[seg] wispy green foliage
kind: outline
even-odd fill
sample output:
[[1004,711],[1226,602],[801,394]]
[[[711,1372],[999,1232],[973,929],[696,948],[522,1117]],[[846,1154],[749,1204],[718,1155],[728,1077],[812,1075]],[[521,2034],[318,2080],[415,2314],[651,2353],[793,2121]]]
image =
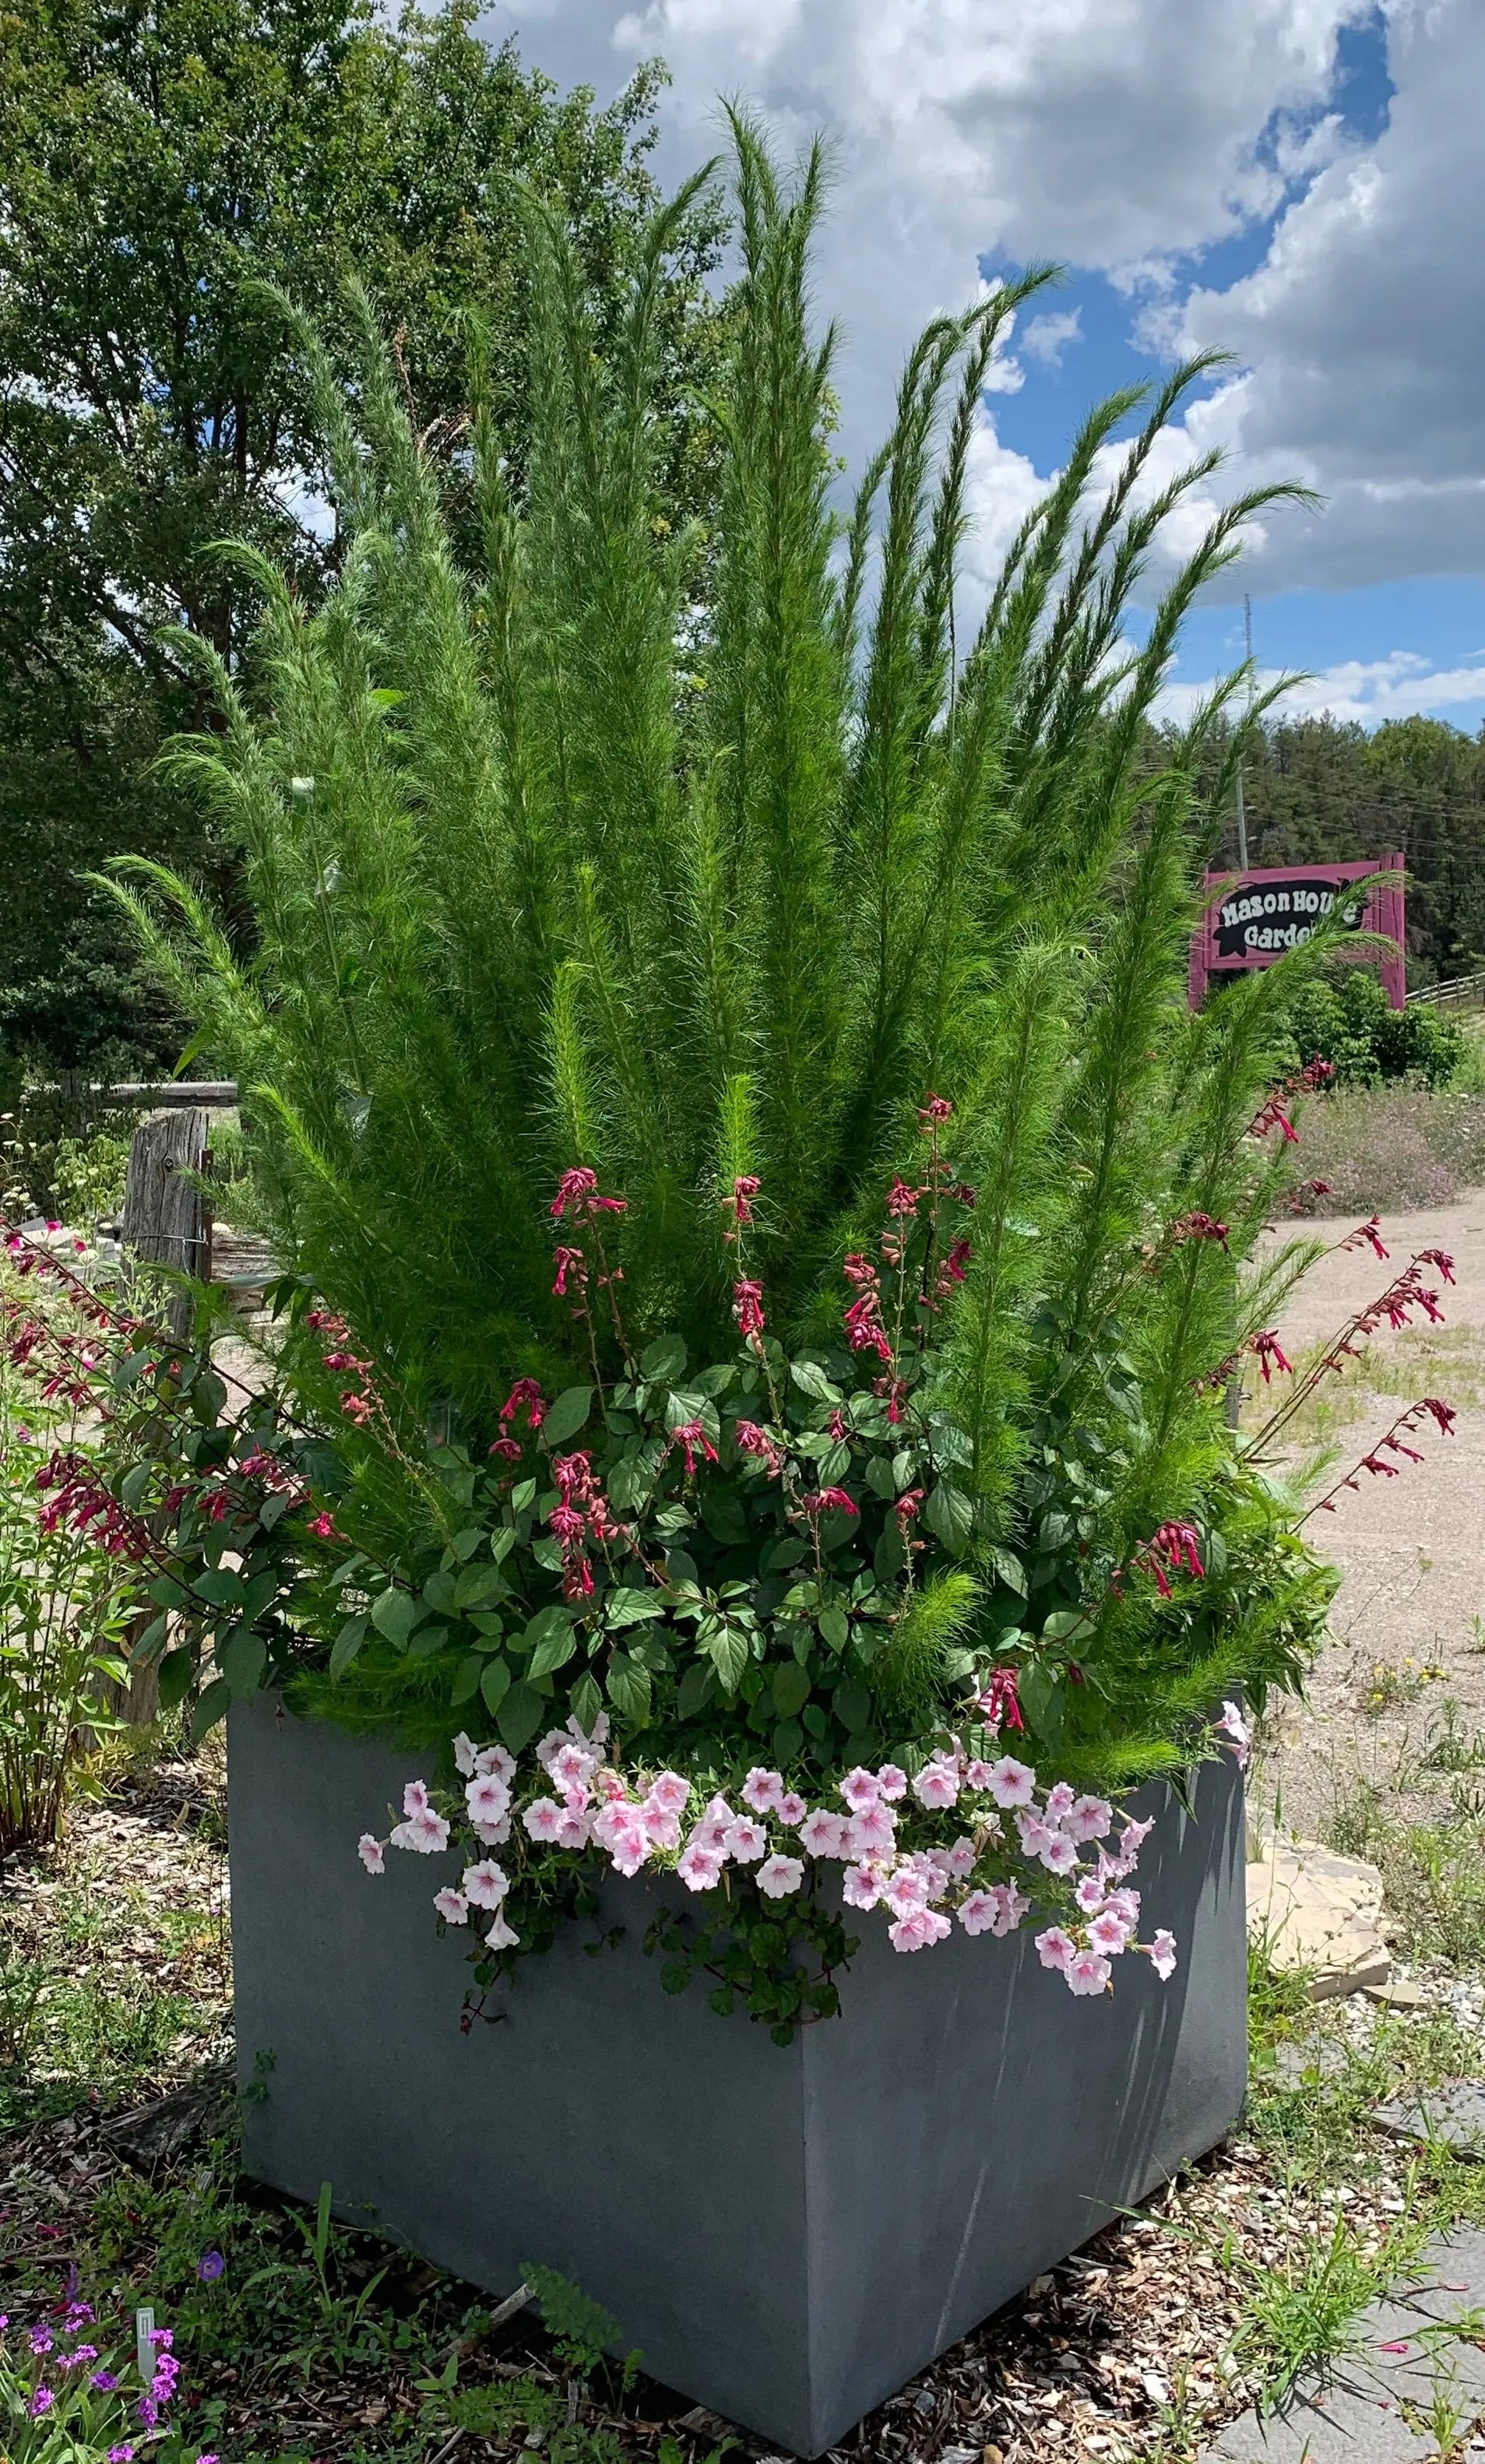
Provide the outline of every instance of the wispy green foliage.
[[[286,1264],[341,1310],[420,1412],[438,1406],[476,1443],[513,1371],[562,1364],[576,1337],[553,1284],[545,1214],[558,1173],[581,1160],[629,1202],[615,1238],[633,1340],[674,1330],[712,1352],[731,1342],[727,1190],[743,1172],[760,1180],[749,1254],[776,1332],[797,1338],[840,1318],[841,1246],[875,1235],[884,1179],[918,1156],[915,1111],[931,1088],[952,1100],[954,1163],[979,1194],[969,1275],[945,1307],[947,1377],[972,1445],[982,1517],[1075,1599],[1081,1510],[1120,1556],[1169,1515],[1204,1515],[1231,1463],[1211,1375],[1252,1328],[1238,1265],[1263,1211],[1263,1150],[1244,1134],[1273,1070],[1275,985],[1256,978],[1195,1023],[1186,1009],[1186,940],[1208,827],[1198,790],[1239,674],[1148,767],[1149,714],[1186,608],[1235,553],[1243,523],[1274,491],[1225,507],[1155,605],[1144,649],[1131,648],[1130,602],[1210,458],[1155,488],[1150,457],[1205,359],[1177,371],[1154,402],[1125,392],[1090,414],[1062,475],[1021,528],[976,631],[967,630],[960,562],[976,407],[997,330],[1045,273],[928,329],[907,360],[891,433],[842,520],[833,505],[833,338],[812,316],[809,257],[822,184],[818,153],[786,180],[746,117],[732,115],[733,180],[743,267],[710,419],[722,457],[716,535],[701,542],[675,520],[658,464],[656,286],[707,172],[657,219],[613,331],[594,329],[572,239],[543,207],[527,213],[535,310],[529,452],[510,464],[473,336],[469,482],[484,545],[479,572],[465,570],[369,308],[348,389],[302,328],[347,539],[339,585],[313,616],[263,569],[265,693],[245,709],[219,671],[225,732],[175,754],[241,841],[257,938],[235,958],[184,889],[151,873],[126,894],[218,1067],[240,1078],[264,1207]],[[1229,1243],[1182,1231],[1194,1213],[1231,1226]]]

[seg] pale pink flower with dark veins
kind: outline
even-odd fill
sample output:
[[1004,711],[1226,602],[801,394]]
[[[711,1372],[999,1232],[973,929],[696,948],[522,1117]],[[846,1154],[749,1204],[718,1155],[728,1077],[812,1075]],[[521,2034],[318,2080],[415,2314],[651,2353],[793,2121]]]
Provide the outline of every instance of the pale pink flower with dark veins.
[[1065,1966],[1065,1977],[1069,1989],[1074,1994],[1084,1995],[1101,1994],[1108,1985],[1110,1972],[1108,1960],[1090,1950],[1079,1951]]
[[604,1807],[592,1823],[592,1834],[596,1841],[607,1851],[616,1869],[627,1879],[638,1872],[649,1854],[650,1842],[641,1811],[626,1804],[614,1803]]
[[448,1924],[461,1925],[468,1922],[469,1903],[457,1889],[446,1886],[434,1895],[433,1904],[438,1913]]
[[1001,1912],[998,1900],[986,1890],[975,1890],[963,1902],[958,1911],[958,1920],[964,1930],[971,1936],[977,1936],[989,1931],[994,1932],[999,1929],[998,1923]]
[[485,1847],[500,1847],[509,1841],[512,1828],[510,1813],[508,1812],[495,1822],[474,1821],[471,1827],[478,1841]]
[[678,1850],[681,1840],[681,1828],[678,1815],[665,1812],[646,1799],[640,1815],[652,1849],[669,1852]]
[[1048,1833],[1039,1850],[1040,1862],[1052,1873],[1062,1876],[1076,1870],[1078,1865],[1078,1852],[1073,1841],[1060,1833]]
[[839,1783],[839,1791],[852,1815],[859,1815],[880,1800],[882,1793],[879,1778],[864,1768],[857,1767],[845,1774]]
[[1086,1915],[1096,1915],[1104,1905],[1104,1886],[1097,1875],[1086,1874],[1081,1878],[1075,1889],[1075,1898],[1080,1910]]
[[448,1845],[449,1828],[448,1821],[429,1809],[415,1814],[392,1829],[389,1844],[420,1854],[441,1853]]
[[704,1848],[694,1836],[678,1861],[677,1874],[689,1890],[697,1893],[712,1888],[718,1882],[722,1868],[721,1857]]
[[930,1908],[922,1908],[899,1919],[888,1926],[888,1938],[894,1950],[903,1953],[912,1952],[944,1940],[951,1930],[950,1918]]
[[807,1810],[806,1800],[797,1793],[789,1792],[784,1794],[776,1808],[777,1818],[784,1827],[796,1828],[804,1820]]
[[1154,1817],[1141,1821],[1125,1818],[1118,1846],[1120,1855],[1126,1862],[1127,1868],[1131,1869],[1145,1842],[1156,1827]]
[[1252,1735],[1240,1706],[1233,1701],[1224,1701],[1221,1716],[1214,1723],[1215,1728],[1231,1746],[1240,1769],[1247,1764]]
[[845,1852],[858,1859],[890,1855],[895,1844],[896,1820],[887,1805],[879,1802],[864,1807],[852,1816],[846,1827]]
[[1077,1947],[1072,1938],[1060,1927],[1053,1926],[1035,1937],[1035,1946],[1044,1968],[1065,1970],[1077,1953]]
[[1085,1794],[1077,1798],[1066,1818],[1064,1826],[1071,1837],[1083,1844],[1104,1837],[1112,1826],[1113,1815],[1111,1806],[1104,1800],[1096,1796]]
[[1016,1813],[1015,1825],[1021,1850],[1027,1858],[1039,1858],[1048,1841],[1058,1835],[1047,1826],[1038,1813],[1023,1809]]
[[497,1950],[516,1947],[521,1938],[510,1925],[503,1912],[498,1912],[485,1937],[485,1947]]
[[1007,1809],[1030,1806],[1036,1783],[1036,1771],[1008,1754],[999,1760],[992,1768],[989,1784],[990,1793],[998,1805]]
[[688,1782],[676,1772],[666,1770],[658,1774],[647,1790],[645,1803],[664,1815],[678,1816],[686,1812],[690,1793]]
[[897,1917],[904,1917],[927,1907],[929,1894],[928,1877],[912,1865],[905,1865],[897,1867],[888,1879],[882,1891],[882,1897]]
[[769,1898],[777,1899],[797,1893],[803,1883],[805,1869],[800,1859],[774,1854],[759,1867],[756,1879],[759,1891]]
[[783,1800],[785,1793],[781,1774],[762,1767],[754,1767],[749,1771],[740,1792],[744,1801],[756,1813],[761,1815],[777,1810]]
[[762,1824],[746,1815],[740,1815],[733,1820],[725,1837],[725,1854],[735,1861],[744,1864],[756,1862],[763,1858],[767,1850],[767,1834]]
[[358,1846],[359,1857],[368,1874],[375,1876],[384,1873],[383,1844],[368,1832],[360,1837]]
[[509,1887],[508,1880],[500,1866],[491,1859],[483,1859],[467,1868],[462,1879],[463,1893],[470,1904],[486,1909],[494,1909],[505,1897]]
[[1059,1781],[1048,1793],[1044,1807],[1044,1816],[1050,1822],[1061,1825],[1071,1812],[1076,1800],[1074,1791],[1066,1781]]
[[882,1878],[867,1864],[853,1864],[846,1867],[843,1879],[842,1895],[848,1904],[862,1910],[868,1910],[877,1905],[882,1896]]
[[495,1774],[509,1786],[514,1779],[517,1766],[514,1757],[503,1746],[496,1744],[478,1749],[474,1760],[474,1770],[479,1775]]
[[1015,1930],[1030,1912],[1032,1903],[1012,1884],[1002,1883],[993,1887],[993,1896],[996,1897],[1000,1911],[999,1918],[993,1929],[997,1936],[1006,1935]]
[[1174,1935],[1167,1929],[1160,1929],[1154,1934],[1149,1952],[1152,1967],[1163,1981],[1168,1980],[1177,1967],[1177,1947]]
[[913,1792],[923,1806],[929,1810],[946,1810],[956,1804],[960,1791],[958,1772],[951,1765],[933,1759],[917,1773],[912,1783]]
[[1124,1885],[1106,1893],[1105,1905],[1119,1915],[1131,1934],[1137,1926],[1142,1903],[1140,1892]]
[[[560,1828],[557,1835],[557,1844],[563,1849],[579,1850],[589,1845],[592,1835],[592,1818],[587,1812],[570,1804],[564,1811]],[[679,1832],[676,1825],[676,1840],[668,1843],[657,1842],[653,1844],[678,1844]]]
[[967,1881],[972,1871],[976,1857],[975,1841],[970,1836],[962,1836],[951,1844],[947,1857],[947,1865],[950,1879],[955,1881]]
[[521,1820],[530,1837],[538,1842],[551,1842],[557,1839],[564,1820],[565,1809],[551,1798],[542,1798],[535,1801],[522,1812]]
[[989,1792],[992,1784],[992,1765],[980,1758],[972,1758],[968,1764],[965,1775],[965,1786],[972,1793],[984,1793]]
[[819,1859],[834,1859],[846,1855],[845,1835],[848,1827],[844,1818],[821,1807],[810,1813],[800,1825],[798,1833],[800,1843],[812,1857]]
[[1094,1950],[1106,1957],[1121,1955],[1127,1946],[1128,1932],[1120,1915],[1112,1909],[1106,1909],[1093,1919],[1088,1928],[1088,1940]]
[[546,1767],[555,1784],[565,1791],[585,1786],[593,1774],[598,1759],[570,1741],[554,1753]]
[[475,1774],[475,1750],[472,1741],[466,1732],[460,1732],[453,1740],[453,1754],[456,1768],[462,1777],[469,1778]]
[[877,1776],[882,1798],[890,1803],[899,1802],[906,1793],[908,1784],[906,1773],[901,1768],[891,1764],[884,1764],[879,1770]]
[[497,1823],[509,1811],[511,1799],[509,1787],[503,1778],[491,1772],[474,1776],[468,1783],[465,1793],[467,1807],[472,1821],[479,1823]]
[[594,1792],[607,1801],[617,1801],[624,1797],[626,1793],[622,1776],[616,1771],[607,1767],[601,1767],[594,1773],[591,1784]]
[[404,1815],[409,1819],[429,1811],[429,1798],[426,1784],[417,1779],[406,1782],[404,1793],[403,1807]]
[[709,1854],[725,1859],[727,1836],[736,1816],[725,1798],[719,1794],[712,1797],[691,1835],[691,1839]]

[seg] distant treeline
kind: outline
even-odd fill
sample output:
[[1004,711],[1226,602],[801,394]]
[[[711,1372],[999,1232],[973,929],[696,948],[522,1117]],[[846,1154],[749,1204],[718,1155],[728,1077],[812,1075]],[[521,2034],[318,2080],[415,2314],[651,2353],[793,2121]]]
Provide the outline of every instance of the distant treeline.
[[[1407,940],[1410,986],[1485,968],[1485,731],[1474,737],[1438,719],[1414,716],[1385,724],[1373,733],[1321,717],[1272,727],[1257,740],[1244,767],[1249,862],[1255,867],[1370,857],[1401,849],[1409,870]],[[1235,812],[1228,805],[1212,860],[1214,866],[1236,865]]]

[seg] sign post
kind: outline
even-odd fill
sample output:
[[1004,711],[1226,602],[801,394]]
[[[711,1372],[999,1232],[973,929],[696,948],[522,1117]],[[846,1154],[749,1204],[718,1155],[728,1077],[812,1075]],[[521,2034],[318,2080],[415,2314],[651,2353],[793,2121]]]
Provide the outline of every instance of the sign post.
[[[1191,937],[1188,996],[1193,1009],[1202,1005],[1212,976],[1266,965],[1309,940],[1319,925],[1339,913],[1347,931],[1387,935],[1397,947],[1376,962],[1390,1006],[1400,1010],[1406,1003],[1406,969],[1404,956],[1404,856],[1396,852],[1369,861],[1269,868],[1230,874],[1209,871],[1204,879],[1211,900]],[[1396,877],[1376,882],[1365,900],[1346,897],[1348,887],[1381,874]],[[1374,954],[1359,950],[1354,957],[1365,962]]]

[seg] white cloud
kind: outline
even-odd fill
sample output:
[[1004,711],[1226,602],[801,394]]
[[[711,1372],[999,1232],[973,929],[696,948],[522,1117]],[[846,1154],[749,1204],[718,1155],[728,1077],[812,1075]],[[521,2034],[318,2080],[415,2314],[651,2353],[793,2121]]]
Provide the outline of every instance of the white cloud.
[[1042,366],[1054,368],[1059,366],[1067,347],[1081,339],[1081,311],[1076,308],[1070,312],[1059,312],[1037,316],[1029,324],[1021,346],[1024,353]]
[[[1472,664],[1437,669],[1417,653],[1396,650],[1380,659],[1341,661],[1292,688],[1278,706],[1278,715],[1293,718],[1322,714],[1342,722],[1356,721],[1367,727],[1417,713],[1447,715],[1463,707],[1485,705],[1485,650],[1472,655]],[[1216,679],[1168,685],[1158,698],[1157,716],[1181,721],[1208,694]],[[1279,671],[1259,673],[1258,684],[1261,690],[1277,682]]]

